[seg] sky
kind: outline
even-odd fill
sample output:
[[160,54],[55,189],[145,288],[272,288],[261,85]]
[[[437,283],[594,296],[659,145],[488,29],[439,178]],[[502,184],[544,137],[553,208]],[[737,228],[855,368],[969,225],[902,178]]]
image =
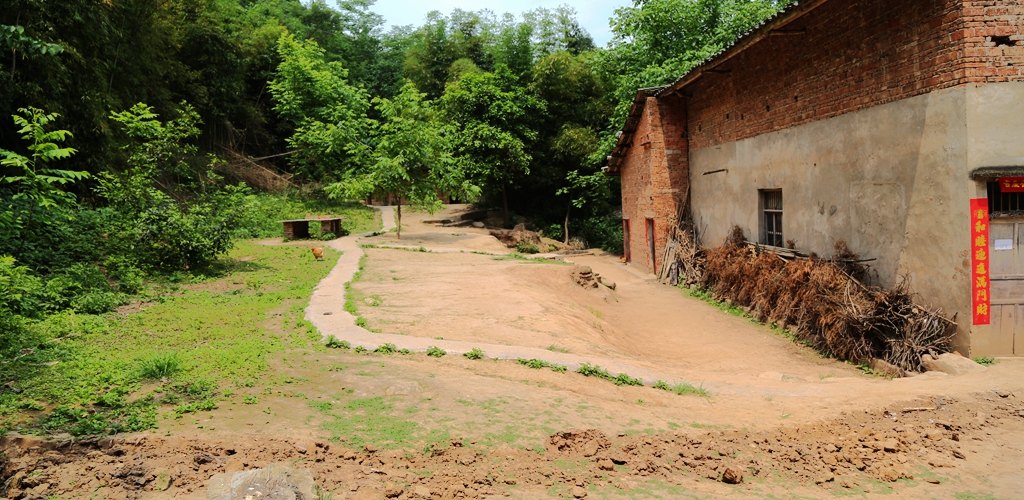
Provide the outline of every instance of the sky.
[[560,5],[569,5],[577,11],[580,24],[591,34],[597,46],[602,47],[610,40],[612,35],[607,22],[616,8],[632,4],[631,0],[495,0],[488,1],[476,0],[377,0],[371,10],[383,16],[386,28],[395,25],[421,25],[429,11],[436,10],[446,14],[457,8],[469,11],[489,9],[499,15],[508,12],[517,14],[540,7],[554,8]]

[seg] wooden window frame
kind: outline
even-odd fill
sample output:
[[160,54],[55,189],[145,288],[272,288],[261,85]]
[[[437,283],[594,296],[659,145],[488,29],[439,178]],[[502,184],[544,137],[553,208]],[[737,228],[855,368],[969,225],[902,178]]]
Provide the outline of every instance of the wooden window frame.
[[784,201],[781,188],[767,189],[758,190],[759,234],[759,243],[763,245],[784,248],[785,244],[784,229]]

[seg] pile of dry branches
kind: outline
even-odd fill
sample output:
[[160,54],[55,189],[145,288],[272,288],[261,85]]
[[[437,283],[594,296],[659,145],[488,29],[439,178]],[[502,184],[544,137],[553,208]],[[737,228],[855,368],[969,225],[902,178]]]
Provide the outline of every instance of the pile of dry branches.
[[921,371],[921,354],[937,354],[949,350],[954,324],[940,310],[930,311],[914,304],[907,276],[889,290],[864,285],[868,270],[841,240],[836,242],[833,259],[821,259],[814,255],[786,260],[778,254],[748,245],[740,228],[736,226],[724,246],[705,251],[698,285],[712,292],[714,298],[745,307],[760,321],[777,323],[792,330],[797,337],[824,353],[857,362],[880,358],[906,371]]

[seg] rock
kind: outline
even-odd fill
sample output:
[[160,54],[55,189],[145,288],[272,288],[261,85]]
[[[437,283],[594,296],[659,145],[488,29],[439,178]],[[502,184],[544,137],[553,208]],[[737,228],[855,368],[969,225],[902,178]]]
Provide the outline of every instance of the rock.
[[835,477],[833,473],[827,471],[820,474],[815,477],[815,483],[820,485],[821,484],[834,481]]
[[946,373],[950,375],[960,375],[970,373],[978,373],[987,371],[987,368],[967,358],[951,353],[944,353],[935,358],[927,354],[921,356],[921,360],[922,364],[927,371],[934,371]]
[[400,496],[405,491],[402,487],[394,483],[389,482],[385,486],[385,497],[390,498],[396,498]]
[[722,475],[722,482],[729,484],[738,484],[742,482],[743,478],[742,473],[738,471],[731,468],[726,468],[725,472]]
[[155,479],[150,483],[154,491],[165,491],[169,488],[173,481],[173,476],[167,471],[161,471],[155,473]]
[[581,274],[586,274],[588,275],[592,273],[592,268],[589,266],[584,266],[579,266],[578,271]]
[[898,367],[884,360],[877,358],[872,358],[869,363],[870,368],[875,371],[889,377],[901,377],[905,375],[905,371]]
[[607,459],[602,459],[598,461],[598,466],[600,470],[609,471],[614,471],[614,463],[612,460],[605,458]]
[[616,288],[616,283],[611,281],[602,280],[602,284],[603,284],[610,289],[615,290]]
[[285,466],[273,465],[264,469],[255,469],[243,472],[219,474],[211,477],[207,491],[207,500],[237,500],[247,498],[258,498],[262,500],[304,500],[317,498],[313,476],[309,469],[297,469]]
[[572,494],[574,498],[584,498],[588,495],[585,489],[579,486],[574,486],[572,490]]
[[431,494],[430,490],[426,487],[422,485],[416,485],[412,490],[412,495],[417,498],[430,498]]
[[486,225],[482,222],[478,221],[474,221],[471,225],[476,228],[484,228],[485,226]]
[[882,447],[885,452],[894,453],[899,450],[899,443],[894,439],[889,439],[882,443]]
[[364,446],[365,451],[372,453],[376,452],[378,450],[377,446],[371,443],[366,443]]

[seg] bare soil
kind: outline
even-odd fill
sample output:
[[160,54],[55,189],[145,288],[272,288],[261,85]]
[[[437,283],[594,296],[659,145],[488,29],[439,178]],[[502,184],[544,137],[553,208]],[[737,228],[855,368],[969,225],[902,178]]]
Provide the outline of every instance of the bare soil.
[[402,240],[392,233],[365,239],[363,243],[437,250],[433,253],[368,247],[362,279],[352,285],[362,317],[385,333],[557,350],[586,361],[609,360],[710,389],[709,398],[641,387],[617,386],[608,381],[488,359],[367,354],[291,350],[272,360],[272,382],[265,386],[239,388],[214,411],[180,417],[162,415],[159,431],[81,442],[11,437],[1,440],[0,498],[203,498],[211,475],[281,463],[308,468],[332,498],[766,498],[826,498],[838,495],[901,498],[1017,498],[1024,485],[1024,360],[1006,358],[983,373],[953,377],[937,374],[893,380],[870,376],[847,364],[825,358],[768,329],[652,281],[609,255],[570,257],[617,284],[616,289],[579,287],[571,278],[572,266],[532,263],[471,252],[507,252],[483,229],[434,227],[419,222],[425,215],[405,213]]

